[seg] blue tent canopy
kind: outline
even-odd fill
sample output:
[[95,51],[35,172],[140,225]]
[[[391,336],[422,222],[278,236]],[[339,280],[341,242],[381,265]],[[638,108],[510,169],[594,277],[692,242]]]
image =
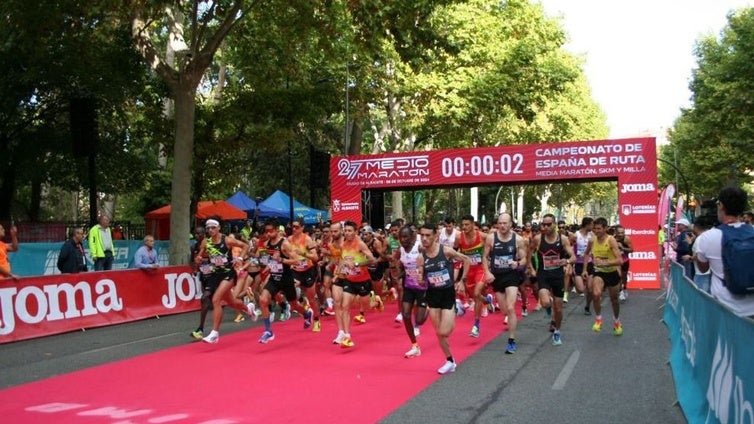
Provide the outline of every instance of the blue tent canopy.
[[246,212],[250,216],[252,216],[257,207],[257,203],[252,199],[247,196],[243,191],[239,190],[233,195],[225,200],[233,206]]
[[[290,218],[290,197],[284,192],[277,190],[265,200],[259,203],[260,210],[263,211],[261,215],[267,217],[274,217],[286,219]],[[293,212],[294,219],[303,219],[304,224],[316,224],[329,218],[327,212],[307,206],[299,202],[294,199],[293,204]],[[271,212],[268,214],[264,213]]]

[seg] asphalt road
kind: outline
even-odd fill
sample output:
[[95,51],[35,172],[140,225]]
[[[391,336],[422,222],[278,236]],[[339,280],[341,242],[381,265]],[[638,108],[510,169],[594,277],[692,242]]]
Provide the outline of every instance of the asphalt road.
[[[622,307],[621,318],[625,331],[622,337],[612,335],[611,311],[607,301],[603,301],[605,321],[603,333],[591,332],[592,316],[583,316],[583,298],[575,297],[566,306],[562,330],[563,346],[554,347],[547,329],[548,319],[543,311],[532,313],[519,324],[517,354],[504,355],[508,333],[502,334],[460,365],[455,373],[442,378],[384,419],[383,423],[538,423],[549,422],[572,423],[686,423],[685,417],[675,402],[675,390],[668,362],[669,344],[667,329],[661,321],[663,303],[657,291],[634,291]],[[0,346],[0,387],[5,388],[110,362],[189,343],[189,332],[197,326],[198,313],[188,313],[7,344]],[[224,334],[246,329],[253,325],[248,320],[240,324],[226,323],[223,327]],[[226,318],[231,321],[235,311],[227,311]],[[486,319],[502,319],[499,314]]]

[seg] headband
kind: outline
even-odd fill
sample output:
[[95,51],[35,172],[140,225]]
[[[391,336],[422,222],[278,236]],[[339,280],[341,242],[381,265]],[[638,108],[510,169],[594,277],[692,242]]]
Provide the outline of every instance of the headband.
[[216,220],[212,219],[208,219],[205,223],[205,226],[214,226],[219,227],[220,225],[220,223]]

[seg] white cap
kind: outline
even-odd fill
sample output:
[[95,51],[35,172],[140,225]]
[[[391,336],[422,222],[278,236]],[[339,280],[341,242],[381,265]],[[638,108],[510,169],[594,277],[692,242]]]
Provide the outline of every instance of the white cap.
[[677,226],[678,225],[690,226],[690,224],[688,220],[684,218],[682,218],[676,221]]

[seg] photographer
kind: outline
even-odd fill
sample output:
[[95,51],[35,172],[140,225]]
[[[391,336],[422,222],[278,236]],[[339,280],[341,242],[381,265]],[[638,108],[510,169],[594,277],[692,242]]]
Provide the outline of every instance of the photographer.
[[671,244],[672,248],[676,251],[676,261],[683,266],[685,275],[689,278],[693,278],[693,269],[691,244],[693,243],[694,235],[689,229],[690,225],[689,220],[682,218],[676,221],[678,232],[675,239]]

